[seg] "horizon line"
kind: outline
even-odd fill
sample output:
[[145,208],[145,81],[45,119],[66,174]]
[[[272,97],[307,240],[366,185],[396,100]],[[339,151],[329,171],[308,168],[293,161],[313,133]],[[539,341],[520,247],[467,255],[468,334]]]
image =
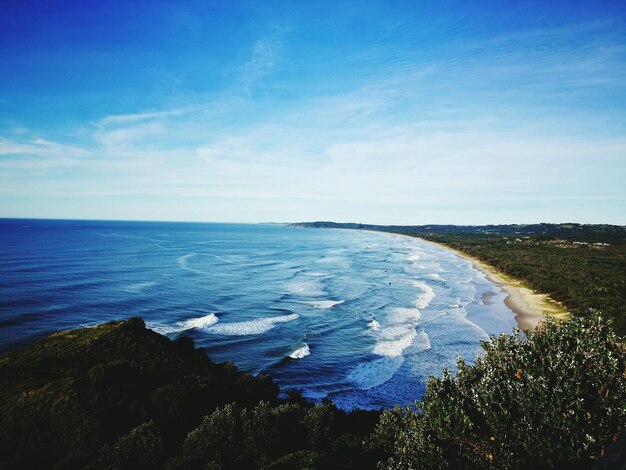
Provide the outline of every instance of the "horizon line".
[[533,222],[503,223],[473,224],[443,223],[427,223],[405,224],[396,223],[392,224],[369,223],[357,222],[340,222],[328,220],[316,220],[291,222],[261,221],[252,222],[232,221],[209,221],[175,220],[132,219],[100,219],[96,218],[36,217],[10,217],[0,216],[0,220],[26,220],[49,221],[66,221],[89,222],[136,222],[159,223],[209,224],[227,224],[250,225],[283,225],[298,224],[321,223],[346,224],[352,224],[369,226],[394,227],[446,226],[471,227],[502,226],[513,225],[521,226],[546,224],[548,225],[560,225],[575,224],[584,226],[599,225],[614,226],[621,227],[626,229],[626,224],[608,223],[584,223],[571,221],[555,222]]

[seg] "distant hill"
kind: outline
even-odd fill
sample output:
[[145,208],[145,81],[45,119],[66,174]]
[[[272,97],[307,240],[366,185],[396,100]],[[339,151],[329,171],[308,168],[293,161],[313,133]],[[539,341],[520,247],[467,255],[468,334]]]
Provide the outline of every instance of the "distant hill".
[[479,234],[528,236],[546,238],[556,238],[574,241],[579,241],[617,243],[626,243],[626,226],[599,224],[585,224],[571,223],[553,224],[549,223],[531,224],[482,225],[438,225],[434,224],[428,225],[384,225],[353,223],[339,223],[327,221],[291,223],[291,227],[315,228],[357,229],[410,234],[430,234],[434,233],[449,234]]

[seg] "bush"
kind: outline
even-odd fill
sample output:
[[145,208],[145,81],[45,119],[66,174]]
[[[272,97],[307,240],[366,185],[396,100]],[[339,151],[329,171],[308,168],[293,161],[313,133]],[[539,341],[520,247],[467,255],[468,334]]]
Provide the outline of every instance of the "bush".
[[308,410],[304,416],[302,423],[303,428],[307,431],[311,448],[315,450],[329,449],[337,439],[337,424],[339,412],[333,404],[329,402],[325,402],[314,406]]
[[381,466],[388,469],[414,468],[587,468],[602,455],[616,434],[623,429],[626,422],[626,343],[613,332],[611,325],[596,314],[588,318],[576,318],[561,324],[547,318],[538,330],[524,338],[518,334],[501,336],[482,343],[485,357],[479,357],[474,365],[469,365],[459,359],[456,378],[445,370],[442,379],[431,378],[424,399],[412,410],[396,410],[384,412],[373,438],[374,443],[386,448],[392,456]]
[[243,447],[242,424],[242,411],[236,404],[229,404],[204,417],[201,425],[189,433],[183,445],[183,457],[187,462],[210,463],[217,468],[233,463],[240,458]]
[[150,421],[132,429],[129,433],[119,438],[113,446],[105,446],[101,453],[101,463],[103,468],[112,469],[126,469],[130,470],[139,469],[149,469],[154,468],[160,463],[162,446],[160,433],[154,422]]

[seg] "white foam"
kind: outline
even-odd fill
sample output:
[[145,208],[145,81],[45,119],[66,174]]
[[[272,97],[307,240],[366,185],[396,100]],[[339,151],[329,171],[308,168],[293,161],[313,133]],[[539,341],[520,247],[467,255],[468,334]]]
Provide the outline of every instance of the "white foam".
[[421,281],[411,281],[412,285],[422,290],[422,294],[418,296],[414,302],[414,305],[419,309],[423,309],[427,308],[432,300],[435,296],[433,289],[425,283]]
[[337,305],[344,303],[344,301],[343,300],[339,301],[327,300],[321,300],[319,301],[305,301],[301,303],[303,303],[311,306],[317,309],[321,309],[325,310],[330,309]]
[[416,308],[407,308],[397,307],[387,314],[388,323],[395,324],[411,324],[415,326],[422,316],[420,311]]
[[381,385],[391,379],[404,362],[403,356],[395,356],[393,357],[383,357],[367,363],[361,364],[354,368],[348,375],[347,379],[354,383],[356,387],[362,390],[367,390],[375,387]]
[[291,314],[282,316],[259,319],[241,322],[227,323],[221,323],[209,327],[206,331],[217,334],[236,336],[263,334],[275,327],[275,324],[293,321],[299,318],[299,314]]
[[173,325],[169,325],[158,322],[148,322],[147,327],[158,333],[166,335],[171,334],[178,333],[192,329],[199,329],[204,330],[218,322],[218,317],[214,314],[210,314],[202,317],[199,317],[177,322]]
[[377,341],[372,350],[372,353],[380,356],[391,357],[401,356],[406,348],[410,347],[418,336],[416,329],[421,318],[421,314],[419,310],[415,308],[395,308],[388,313],[382,325],[376,331],[375,336]]
[[377,320],[373,319],[368,323],[368,327],[373,330],[376,331],[380,329],[380,324]]
[[321,284],[317,280],[311,279],[310,280],[300,281],[293,281],[287,284],[286,288],[288,293],[307,297],[318,297],[326,295],[326,293]]
[[146,326],[150,329],[160,334],[165,335],[177,333],[181,331],[179,327],[164,324],[156,322],[146,322]]
[[145,282],[141,282],[129,285],[124,290],[131,293],[138,293],[144,289],[151,287],[159,283],[156,281],[147,281]]
[[[383,332],[383,340],[378,342],[375,346],[372,352],[377,355],[391,357],[401,356],[403,351],[410,346],[413,340],[418,335],[414,329],[408,330],[405,328],[396,328],[392,329],[386,328]],[[402,334],[398,335],[392,334],[398,332],[398,330],[402,331]]]
[[310,355],[310,351],[309,346],[305,343],[300,347],[295,350],[290,354],[289,355],[290,358],[295,359],[299,359],[307,356]]
[[431,345],[430,340],[426,332],[422,330],[419,330],[412,344],[412,351],[417,352],[425,351],[431,349]]
[[444,279],[437,273],[431,273],[433,274],[428,274],[427,277],[434,280],[439,280],[443,281]]
[[190,329],[204,329],[218,322],[218,317],[214,314],[210,314],[202,317],[194,318],[177,323],[180,327],[182,331]]

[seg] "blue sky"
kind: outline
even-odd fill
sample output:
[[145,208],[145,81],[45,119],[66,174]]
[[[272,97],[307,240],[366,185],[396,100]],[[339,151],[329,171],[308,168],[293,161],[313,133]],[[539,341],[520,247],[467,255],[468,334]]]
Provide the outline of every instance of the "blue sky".
[[29,217],[250,222],[324,220],[411,224],[432,223],[483,224],[490,223],[573,222],[626,224],[626,6],[623,2],[529,1],[323,1],[219,1],[153,2],[59,2],[3,1],[0,19],[0,217]]

